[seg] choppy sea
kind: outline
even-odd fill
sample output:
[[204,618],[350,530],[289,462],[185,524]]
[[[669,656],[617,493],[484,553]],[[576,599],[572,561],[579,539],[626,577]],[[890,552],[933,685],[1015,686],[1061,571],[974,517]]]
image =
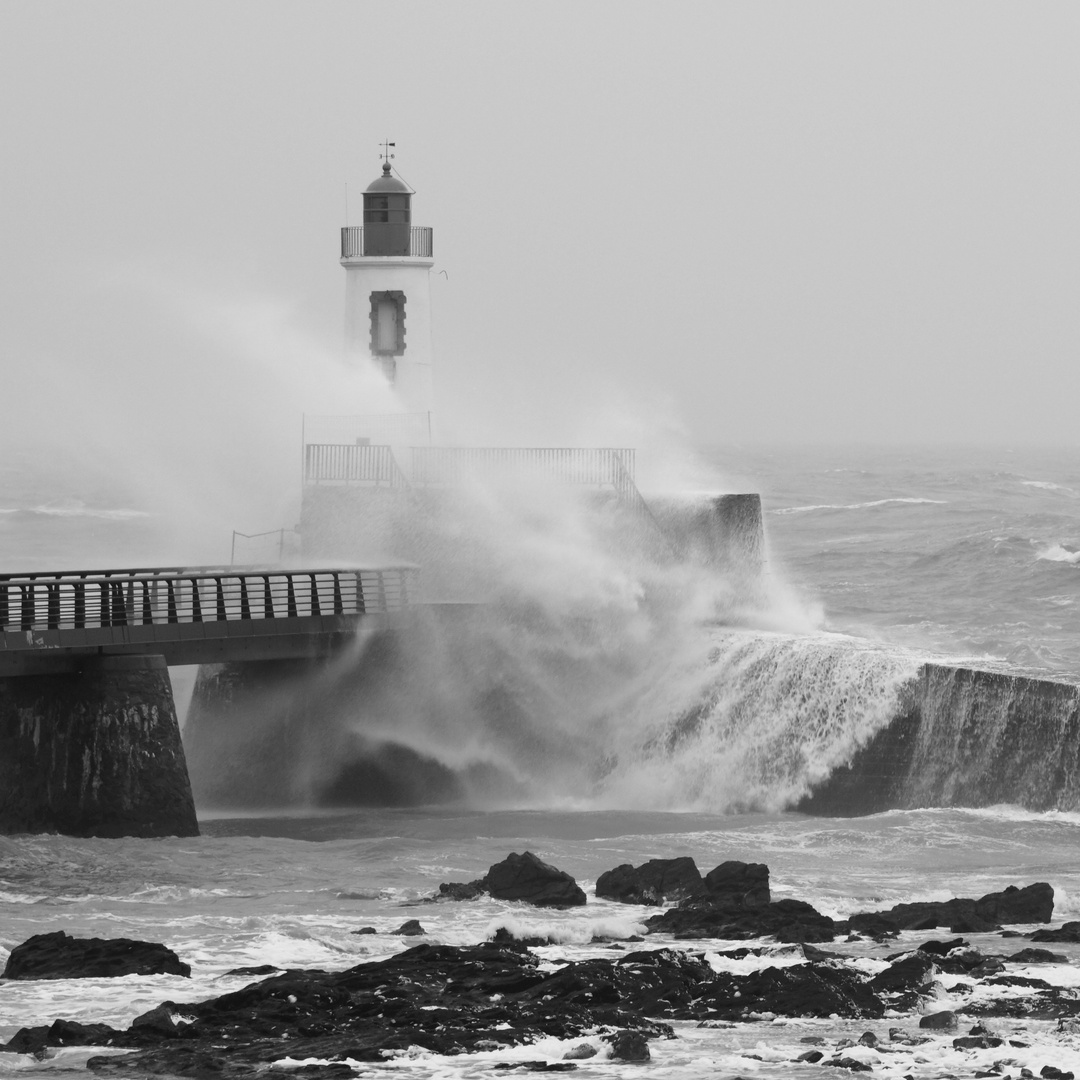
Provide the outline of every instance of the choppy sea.
[[[771,775],[790,785],[791,772],[759,772],[756,798],[724,796],[726,742],[694,777],[690,798],[661,798],[663,760],[602,791],[579,790],[572,802],[536,799],[534,805],[411,807],[239,814],[199,806],[203,836],[194,839],[106,840],[42,836],[0,837],[0,958],[32,934],[63,929],[77,936],[125,936],[165,942],[192,965],[192,976],[0,983],[0,1038],[58,1017],[122,1025],[163,1000],[199,1000],[243,985],[229,969],[254,965],[341,968],[394,953],[414,943],[392,931],[418,917],[432,941],[472,944],[507,923],[559,939],[541,951],[550,956],[610,955],[594,934],[632,931],[649,912],[596,899],[572,912],[542,912],[490,900],[459,904],[418,905],[444,881],[470,881],[511,851],[529,850],[574,875],[589,893],[600,873],[621,863],[690,854],[704,871],[729,858],[767,862],[775,897],[794,896],[837,916],[906,901],[978,895],[1010,885],[1048,880],[1056,890],[1055,923],[1080,918],[1080,815],[1061,811],[1035,813],[1013,806],[926,808],[844,819],[811,818],[782,809],[787,790],[760,797]],[[756,629],[779,637],[781,653],[843,640],[889,662],[870,669],[888,671],[935,656],[1004,664],[1031,672],[1080,677],[1080,453],[1074,449],[855,448],[711,449],[705,456],[726,489],[762,492],[775,611],[762,613]],[[76,461],[62,473],[23,459],[0,468],[0,567],[7,570],[153,564],[165,522],[119,487],[82,477]],[[791,1063],[807,1033],[832,1037],[905,1023],[894,1019],[876,1024],[784,1019],[721,1030],[678,1025],[678,1039],[653,1043],[649,1072],[662,1077],[816,1075],[820,1067]],[[485,1075],[498,1060],[562,1056],[555,1043],[446,1060],[415,1055],[362,1071],[410,1077]],[[1080,1038],[1054,1033],[1052,1022],[1024,1021],[1026,1048],[1012,1051],[1012,1067],[1080,1069]],[[945,1042],[873,1064],[886,1076],[968,1075],[987,1064]],[[47,1061],[0,1054],[0,1074],[43,1075],[80,1067],[92,1052],[68,1048]],[[863,666],[858,677],[819,696],[814,708],[828,712],[876,695]],[[643,1068],[599,1058],[580,1064],[581,1076],[636,1076]],[[1072,962],[1037,976],[1080,987],[1080,946],[1063,946]],[[776,723],[768,694],[756,698],[760,712],[726,719],[751,731]],[[783,719],[787,753],[801,739],[798,709]],[[890,948],[837,944],[867,957],[869,971]],[[822,762],[820,721],[804,734]],[[937,988],[933,1008],[951,1004],[948,980]],[[1001,939],[973,935],[973,944],[999,952]],[[178,688],[190,684],[190,673],[175,672]],[[648,779],[655,797],[634,795]],[[375,926],[376,935],[353,935],[360,926]],[[747,676],[733,665],[729,682]],[[651,936],[647,948],[671,943]]]

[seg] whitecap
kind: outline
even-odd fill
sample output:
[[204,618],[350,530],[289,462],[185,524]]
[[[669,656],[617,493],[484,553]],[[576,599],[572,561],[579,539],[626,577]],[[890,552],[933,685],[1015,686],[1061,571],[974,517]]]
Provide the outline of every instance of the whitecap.
[[1050,491],[1058,491],[1069,495],[1075,497],[1079,494],[1075,489],[1063,485],[1048,481],[1028,480],[1021,481],[1022,485]]
[[1061,544],[1053,544],[1036,553],[1036,558],[1040,560],[1066,563],[1074,565],[1080,565],[1080,550],[1073,550]]
[[821,504],[772,509],[770,513],[778,515],[802,513],[821,510],[856,510],[892,504],[946,505],[946,500],[912,497],[895,497],[850,504]]

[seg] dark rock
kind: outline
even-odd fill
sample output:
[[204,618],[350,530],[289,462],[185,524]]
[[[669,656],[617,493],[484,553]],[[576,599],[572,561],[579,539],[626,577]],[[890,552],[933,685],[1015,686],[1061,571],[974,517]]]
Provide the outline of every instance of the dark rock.
[[857,1059],[846,1057],[839,1057],[830,1059],[821,1063],[825,1066],[844,1068],[854,1071],[873,1071],[870,1065]]
[[372,935],[377,934],[376,927],[366,926],[350,932],[355,935]]
[[889,967],[875,975],[870,981],[871,988],[877,992],[883,992],[917,994],[927,989],[932,981],[935,970],[935,956],[921,949],[894,960]]
[[919,1027],[925,1029],[953,1031],[958,1028],[958,1018],[954,1012],[946,1010],[926,1015],[920,1018]]
[[620,902],[652,905],[681,900],[703,891],[703,879],[693,859],[687,856],[673,859],[653,859],[636,868],[629,864],[623,864],[600,875],[596,883],[596,897]]
[[1070,921],[1055,929],[1040,929],[1028,935],[1033,942],[1053,942],[1080,943],[1080,921]]
[[407,921],[390,933],[403,936],[418,936],[425,935],[426,932],[418,920],[412,919]]
[[44,1025],[20,1029],[1,1049],[8,1051],[36,1055],[40,1055],[49,1047],[96,1045],[106,1045],[121,1034],[105,1024],[84,1025],[73,1021],[58,1019],[48,1026]]
[[36,935],[12,949],[1,978],[22,980],[41,979],[117,977],[133,974],[140,975],[166,974],[190,977],[190,966],[180,961],[176,953],[161,944],[123,938],[113,939],[76,939],[61,931],[47,934]]
[[1068,963],[1069,961],[1066,955],[1041,949],[1026,948],[1005,958],[1009,963],[1032,964],[1051,963],[1055,964]]
[[919,951],[937,956],[946,956],[955,949],[968,947],[969,943],[960,937],[947,941],[941,941],[933,940],[922,943],[917,947]]
[[439,885],[439,893],[431,900],[462,901],[474,900],[485,894],[485,890],[482,878],[466,883],[457,882],[443,883]]
[[546,946],[556,944],[555,939],[549,936],[523,935],[515,935],[508,927],[501,926],[496,929],[492,939],[497,944],[515,943],[529,947]]
[[613,1059],[629,1061],[648,1061],[651,1057],[647,1042],[639,1031],[623,1030],[616,1033],[611,1039],[611,1055]]
[[[270,975],[278,972],[284,970],[273,965],[265,964],[256,966],[242,967],[231,969],[224,974],[227,976],[248,976],[253,977]],[[362,931],[354,931],[354,933],[358,933]]]
[[956,1038],[952,1040],[953,1047],[959,1049],[984,1049],[997,1047],[1002,1045],[1004,1040],[998,1037],[987,1035],[982,1035],[965,1036]]
[[[548,1036],[573,1041],[603,1031],[617,1031],[622,1061],[639,1054],[645,1039],[673,1036],[667,1021],[694,1021],[707,1027],[746,1021],[762,1013],[794,1017],[881,1019],[888,1005],[871,989],[868,978],[847,964],[829,958],[781,968],[769,967],[744,975],[715,972],[703,958],[672,949],[658,949],[564,963],[552,970],[520,943],[486,943],[468,948],[423,943],[384,960],[362,963],[342,972],[288,971],[209,1000],[191,1003],[164,1002],[120,1033],[104,1027],[79,1041],[84,1045],[108,1045],[135,1050],[129,1055],[90,1058],[90,1070],[125,1077],[156,1075],[241,1080],[283,1058],[384,1063],[388,1054],[415,1046],[436,1054],[453,1055],[527,1044]],[[48,1028],[22,1034],[24,1045],[41,1048],[53,1044]]]
[[788,899],[778,901],[756,908],[735,911],[723,903],[715,904],[707,900],[693,899],[649,918],[646,922],[650,932],[667,932],[683,938],[715,938],[735,940],[771,935],[781,942],[831,942],[835,935],[835,923],[804,902]]
[[886,911],[863,913],[852,916],[848,921],[850,928],[859,932],[872,934],[888,928],[907,930],[932,929],[939,926],[949,927],[956,932],[981,932],[998,929],[1001,923],[1049,922],[1053,912],[1053,889],[1048,883],[1036,883],[1021,889],[1011,885],[1002,892],[988,894],[976,900],[960,898],[938,903],[913,903],[897,905]]
[[763,864],[728,861],[717,866],[705,876],[705,886],[713,901],[738,909],[762,907],[771,902],[768,867]]
[[797,1056],[795,1060],[799,1062],[805,1062],[813,1064],[821,1061],[824,1056],[823,1052],[818,1050],[809,1050]]
[[496,899],[523,901],[538,906],[578,906],[586,904],[586,896],[570,875],[545,863],[532,853],[527,851],[522,854],[512,853],[502,862],[494,864],[482,880],[485,890]]
[[879,1041],[876,1035],[872,1032],[868,1031],[863,1033],[858,1040],[858,1043],[870,1047],[876,1047]]
[[563,1055],[563,1060],[580,1060],[589,1059],[597,1055],[598,1049],[590,1043],[582,1043],[566,1051]]
[[1073,1080],[1074,1074],[1070,1071],[1063,1071],[1054,1066],[1047,1065],[1040,1068],[1040,1075],[1047,1080]]

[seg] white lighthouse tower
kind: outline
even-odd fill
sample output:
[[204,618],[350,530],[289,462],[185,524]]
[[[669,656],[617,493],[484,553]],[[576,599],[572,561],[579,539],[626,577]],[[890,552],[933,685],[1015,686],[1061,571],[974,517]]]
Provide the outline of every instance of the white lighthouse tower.
[[433,228],[412,225],[412,189],[392,173],[388,143],[385,148],[382,175],[372,182],[363,194],[363,225],[341,228],[341,264],[346,270],[345,349],[357,363],[374,362],[397,393],[406,412],[415,418],[416,427],[430,430],[430,415],[433,407],[430,272],[433,265]]

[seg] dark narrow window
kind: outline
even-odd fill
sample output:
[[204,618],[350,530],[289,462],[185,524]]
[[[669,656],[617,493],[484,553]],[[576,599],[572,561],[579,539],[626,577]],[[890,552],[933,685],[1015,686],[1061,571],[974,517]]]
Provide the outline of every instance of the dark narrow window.
[[389,357],[403,355],[405,348],[405,294],[401,291],[371,292],[371,352],[376,357]]

